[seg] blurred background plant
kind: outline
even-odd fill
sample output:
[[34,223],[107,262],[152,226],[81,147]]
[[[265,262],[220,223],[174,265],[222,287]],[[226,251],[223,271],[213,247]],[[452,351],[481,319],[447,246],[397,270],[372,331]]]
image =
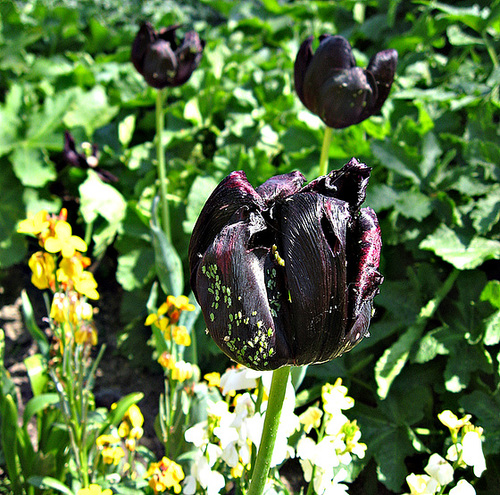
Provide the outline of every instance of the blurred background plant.
[[[367,451],[359,461],[361,471],[349,488],[351,493],[402,493],[409,473],[423,473],[432,452],[447,457],[438,412],[471,413],[483,429],[486,470],[478,481],[467,477],[478,493],[489,493],[500,485],[498,471],[489,468],[500,463],[499,375],[500,371],[499,221],[500,211],[498,115],[500,74],[498,60],[500,9],[499,1],[425,2],[375,1],[210,1],[82,2],[4,0],[0,13],[0,161],[2,168],[0,216],[0,255],[3,306],[20,296],[11,289],[37,247],[15,231],[21,219],[43,210],[54,216],[66,207],[72,232],[87,243],[100,295],[110,291],[120,303],[119,314],[113,314],[114,327],[99,328],[101,342],[113,334],[118,345],[105,351],[105,362],[120,354],[138,370],[161,376],[165,371],[151,358],[152,326],[144,326],[148,314],[156,312],[168,295],[189,294],[186,257],[190,233],[203,203],[218,182],[232,170],[244,170],[254,186],[274,175],[298,169],[310,180],[317,175],[323,132],[322,122],[306,110],[293,92],[293,64],[300,44],[308,35],[340,34],[349,40],[358,66],[366,67],[371,56],[384,49],[397,49],[399,56],[396,79],[381,112],[356,125],[337,131],[329,151],[330,169],[340,167],[353,156],[373,167],[367,201],[381,220],[383,243],[381,270],[385,277],[372,322],[371,335],[347,356],[324,365],[309,367],[297,395],[297,405],[309,404],[305,396],[319,400],[321,387],[338,375],[347,386],[356,404],[342,413],[359,426]],[[180,35],[193,28],[206,42],[200,66],[182,87],[168,88],[164,102],[165,127],[160,135],[168,165],[168,194],[172,240],[185,272],[176,294],[158,277],[166,271],[154,199],[159,189],[154,141],[156,90],[147,86],[130,61],[131,44],[143,19],[157,27],[181,24]],[[181,359],[198,367],[201,376],[214,371],[223,373],[229,364],[204,332],[205,328],[197,310],[183,313],[192,342]],[[57,436],[69,438],[59,409],[45,405],[25,409],[26,418],[36,416],[41,439],[36,456],[49,452]],[[9,376],[2,367],[2,424],[14,425],[18,405]],[[29,322],[43,326],[37,309],[25,320],[40,348],[35,354],[44,357],[51,347]],[[74,166],[64,153],[65,131],[70,130],[76,153],[86,157],[88,167]],[[186,396],[202,404],[212,387],[191,378]],[[54,453],[50,477],[63,479],[68,451]],[[131,403],[121,406],[119,420],[111,412],[103,413],[117,428]],[[16,434],[30,452],[27,436],[19,430],[3,428],[4,434]],[[30,262],[42,275],[48,258],[43,255]],[[31,356],[25,365],[31,378],[41,368]],[[7,337],[5,360],[14,359],[16,349]],[[51,393],[53,402],[60,402],[56,392],[34,387],[33,395]],[[93,304],[104,314],[109,301],[102,297]],[[36,469],[15,477],[24,488],[27,474],[40,475]],[[102,169],[119,179],[115,182],[103,180]],[[83,359],[86,345],[74,343]],[[2,451],[1,468],[10,462]]]

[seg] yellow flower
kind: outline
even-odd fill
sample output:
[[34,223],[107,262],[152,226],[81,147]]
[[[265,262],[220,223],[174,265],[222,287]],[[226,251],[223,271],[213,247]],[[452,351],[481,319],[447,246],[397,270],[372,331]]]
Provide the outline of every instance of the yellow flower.
[[231,476],[236,479],[239,478],[241,478],[242,474],[243,474],[244,468],[243,464],[240,462],[238,462],[235,466],[231,468]]
[[166,352],[163,352],[158,360],[159,363],[163,368],[168,369],[172,369],[175,365],[175,360],[172,355]]
[[152,313],[148,315],[144,324],[147,326],[149,326],[156,322],[158,320],[158,316],[156,313]]
[[18,224],[17,232],[26,234],[37,235],[48,229],[50,224],[48,220],[49,216],[47,210],[42,210],[33,216],[29,216],[28,219],[23,220]]
[[184,478],[184,473],[181,466],[173,461],[165,457],[164,457],[157,463],[152,463],[145,475],[145,478],[149,478],[149,486],[154,490],[155,494],[163,492],[167,489],[173,488],[175,494],[181,493],[181,487],[180,483]]
[[79,279],[83,273],[84,269],[81,257],[74,256],[70,258],[64,258],[60,261],[59,265],[59,269],[57,271],[57,278],[58,282],[65,283],[69,281],[74,281]]
[[95,484],[90,484],[88,488],[82,488],[78,490],[77,495],[112,495],[113,493],[111,489],[107,489],[103,490],[102,489],[99,485]]
[[299,416],[300,423],[304,425],[304,429],[306,433],[309,433],[313,427],[317,428],[320,426],[323,413],[321,409],[315,406],[311,406],[304,412]]
[[81,323],[79,329],[75,333],[75,342],[78,344],[89,344],[92,346],[96,346],[98,341],[97,331],[92,324],[88,323]]
[[32,273],[31,280],[34,286],[41,290],[51,288],[55,281],[55,277],[54,273],[55,269],[55,264],[53,256],[51,254],[40,251],[38,251],[31,256],[28,263]]
[[144,418],[139,407],[135,404],[132,404],[128,409],[125,414],[124,417],[129,420],[132,427],[142,427],[142,426],[144,422]]
[[50,313],[50,318],[58,323],[62,323],[68,321],[69,317],[70,309],[70,302],[65,293],[60,292],[56,292],[53,297]]
[[45,239],[44,247],[47,252],[54,253],[61,252],[61,255],[65,258],[71,258],[75,253],[77,251],[85,252],[87,249],[87,245],[84,240],[79,237],[72,234],[72,228],[70,224],[62,220],[58,220],[55,225],[53,234]]
[[177,361],[171,370],[171,378],[176,381],[183,382],[191,378],[193,374],[193,369],[192,364],[184,361]]
[[181,311],[193,311],[195,310],[195,306],[193,304],[189,303],[189,299],[185,295],[181,295],[177,297],[171,296],[171,295],[167,297],[167,303],[171,306],[172,306]]
[[114,465],[118,465],[121,459],[125,456],[125,452],[123,450],[121,446],[111,446],[103,449],[101,453],[105,464]]
[[143,435],[143,430],[142,426],[144,422],[144,418],[138,406],[133,403],[126,412],[122,421],[118,429],[118,434],[123,438],[127,438],[126,443],[127,449],[131,451],[135,450],[136,440],[140,439]]
[[97,283],[92,273],[87,271],[83,271],[80,276],[75,282],[74,287],[76,291],[90,299],[96,300],[99,299],[99,294],[96,289],[97,287]]
[[204,375],[204,379],[207,380],[209,388],[210,387],[219,387],[220,385],[220,373],[216,372],[212,372]]
[[185,326],[173,326],[172,329],[172,337],[176,344],[181,345],[186,347],[191,345],[191,338]]
[[107,447],[107,446],[116,444],[120,442],[120,438],[114,435],[108,434],[103,434],[105,435],[100,435],[96,440],[96,445],[100,448]]

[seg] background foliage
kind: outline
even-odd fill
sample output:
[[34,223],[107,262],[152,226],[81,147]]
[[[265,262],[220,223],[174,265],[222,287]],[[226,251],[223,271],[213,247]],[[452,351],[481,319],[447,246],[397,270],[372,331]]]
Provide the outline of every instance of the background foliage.
[[[330,168],[338,168],[353,156],[373,167],[367,202],[381,219],[384,246],[381,271],[385,276],[369,338],[342,359],[309,368],[303,388],[310,389],[336,376],[342,376],[357,404],[349,414],[358,420],[369,450],[362,478],[366,493],[376,493],[377,480],[392,492],[402,491],[405,475],[440,441],[436,416],[442,409],[471,412],[485,431],[488,469],[477,488],[480,493],[493,493],[500,482],[500,268],[500,198],[499,81],[500,1],[455,2],[379,0],[303,1],[165,1],[25,1],[3,0],[0,8],[0,264],[6,274],[8,266],[25,261],[30,248],[22,235],[14,234],[18,220],[43,208],[56,212],[65,205],[85,238],[91,242],[93,257],[116,259],[116,278],[123,289],[121,351],[138,365],[146,365],[148,333],[143,324],[152,285],[157,278],[153,245],[152,202],[157,189],[153,147],[155,95],[130,64],[130,46],[141,20],[150,20],[156,28],[180,22],[185,30],[195,28],[207,43],[201,65],[185,86],[168,91],[164,139],[169,170],[173,240],[185,266],[185,294],[189,293],[186,257],[190,233],[201,207],[215,185],[232,170],[244,170],[254,186],[273,175],[299,169],[310,179],[316,176],[322,137],[322,123],[302,106],[293,89],[293,64],[298,47],[306,36],[332,32],[349,38],[359,65],[365,66],[372,53],[391,47],[399,51],[397,78],[381,114],[335,134],[330,154]],[[99,166],[119,177],[118,183],[104,183],[94,171],[70,168],[60,160],[65,129],[70,130],[78,144],[86,140],[100,146]],[[202,370],[224,369],[225,364],[198,320],[198,362]]]

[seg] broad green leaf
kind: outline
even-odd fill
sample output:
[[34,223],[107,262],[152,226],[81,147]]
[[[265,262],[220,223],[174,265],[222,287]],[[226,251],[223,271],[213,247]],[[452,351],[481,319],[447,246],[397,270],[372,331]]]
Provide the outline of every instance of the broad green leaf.
[[88,136],[91,136],[95,130],[109,123],[119,111],[119,107],[110,105],[104,88],[98,85],[91,90],[85,93],[81,89],[73,101],[69,111],[64,115],[64,123],[67,127],[71,128],[80,126],[84,128]]
[[495,240],[488,239],[481,237],[474,237],[467,245],[462,242],[456,233],[446,225],[442,224],[436,231],[425,238],[420,244],[420,249],[430,250],[460,270],[471,269],[475,268],[488,259],[496,259],[500,258],[500,242]]
[[417,190],[413,189],[399,194],[394,206],[396,211],[397,211],[406,218],[412,218],[421,221],[432,213],[432,203],[430,198]]
[[479,234],[484,235],[488,233],[500,220],[500,186],[497,185],[489,191],[485,197],[478,199],[475,203],[474,209],[471,214],[471,217],[473,221],[473,226]]
[[56,177],[56,171],[53,163],[48,161],[44,153],[39,149],[27,147],[24,143],[18,145],[9,157],[12,162],[13,169],[17,177],[24,186],[39,188],[45,186],[48,182],[53,181]]
[[401,175],[410,179],[416,184],[420,184],[420,179],[414,171],[405,163],[399,159],[390,147],[390,145],[385,142],[381,144],[376,142],[371,142],[371,149],[373,153],[381,163],[385,167],[400,175]]
[[490,280],[486,285],[483,290],[480,297],[481,301],[488,301],[496,308],[500,309],[500,280]]
[[54,478],[47,476],[32,476],[27,480],[30,484],[42,490],[55,490],[66,495],[74,495],[74,492],[60,481]]
[[217,185],[217,181],[211,176],[197,176],[194,181],[187,198],[186,215],[186,219],[183,223],[183,229],[186,234],[191,234],[192,230],[205,203],[208,198]]
[[20,117],[22,102],[22,89],[20,85],[14,84],[6,96],[5,106],[1,107],[0,105],[0,156],[7,153],[15,148],[16,144],[19,140],[18,134],[21,121]]
[[60,401],[59,397],[57,393],[48,393],[44,394],[41,394],[30,399],[26,405],[23,415],[23,424],[26,429],[28,423],[34,415],[42,411],[51,405],[58,404]]
[[422,152],[423,158],[419,165],[420,173],[421,177],[425,178],[438,166],[437,159],[442,154],[442,150],[436,137],[433,132],[429,132],[424,136],[423,143]]
[[87,179],[80,185],[79,190],[81,201],[80,211],[82,214],[86,223],[91,223],[95,221],[99,215],[106,219],[110,225],[114,225],[116,230],[125,216],[126,210],[126,202],[122,194],[116,188],[109,184],[104,183],[95,172],[89,170]]
[[485,324],[484,339],[483,341],[485,345],[489,346],[498,344],[500,341],[500,310],[495,312],[495,313],[485,320]]
[[420,364],[428,362],[432,360],[439,355],[445,355],[450,353],[449,349],[446,346],[437,336],[441,331],[441,328],[427,333],[418,341],[418,348],[411,362],[419,363]]
[[[155,260],[153,250],[144,243],[136,243],[131,247],[118,257],[117,279],[121,286],[127,291],[131,291],[138,288],[142,288],[151,275],[151,271],[154,267]],[[120,242],[131,241],[130,237],[126,237]]]
[[153,210],[150,225],[155,255],[155,262],[156,272],[163,290],[165,294],[170,295],[178,296],[182,294],[184,285],[182,263],[180,258],[175,248],[158,224],[158,218],[156,210],[159,202],[158,196],[153,204]]

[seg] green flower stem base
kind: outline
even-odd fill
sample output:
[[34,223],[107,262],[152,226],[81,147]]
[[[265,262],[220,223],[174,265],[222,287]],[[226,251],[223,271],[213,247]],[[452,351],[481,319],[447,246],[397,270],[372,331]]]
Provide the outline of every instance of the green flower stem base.
[[264,489],[269,471],[282,409],[286,391],[288,379],[290,372],[290,367],[286,366],[276,370],[273,372],[266,413],[263,428],[262,436],[249,488],[247,495],[261,495]]
[[325,130],[322,147],[320,158],[319,176],[323,176],[328,173],[328,169],[329,151],[333,135],[333,128],[325,126]]
[[165,90],[162,89],[157,90],[156,103],[156,148],[158,175],[160,186],[160,193],[161,211],[162,215],[161,220],[161,224],[164,232],[169,242],[171,242],[170,221],[169,209],[167,195],[167,178],[165,158],[165,154],[163,146],[163,141],[162,137],[164,129],[164,113],[163,104],[165,97]]

